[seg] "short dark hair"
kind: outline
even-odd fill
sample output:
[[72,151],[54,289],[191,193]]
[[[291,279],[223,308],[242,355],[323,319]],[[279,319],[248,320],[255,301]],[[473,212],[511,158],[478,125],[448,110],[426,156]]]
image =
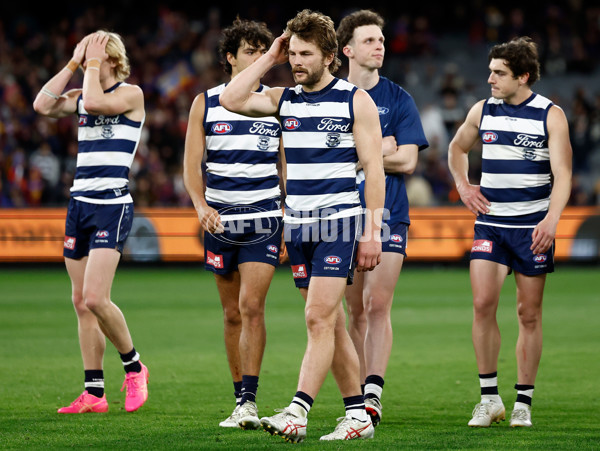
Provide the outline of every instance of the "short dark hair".
[[351,41],[355,29],[362,26],[372,25],[376,25],[381,29],[383,29],[385,22],[381,15],[371,10],[358,10],[346,16],[341,20],[336,33],[340,49],[342,49]]
[[218,50],[220,61],[226,73],[231,74],[233,69],[227,60],[227,53],[231,53],[232,55],[236,55],[238,50],[244,41],[252,46],[259,47],[263,45],[268,48],[271,44],[273,40],[273,36],[265,23],[243,19],[236,17],[232,25],[226,28],[222,32],[222,37],[219,44]]
[[515,38],[508,42],[496,45],[490,50],[488,57],[488,61],[495,59],[504,59],[508,68],[513,72],[513,76],[516,78],[527,73],[530,75],[526,85],[531,86],[540,79],[540,66],[537,46],[531,38],[526,36]]

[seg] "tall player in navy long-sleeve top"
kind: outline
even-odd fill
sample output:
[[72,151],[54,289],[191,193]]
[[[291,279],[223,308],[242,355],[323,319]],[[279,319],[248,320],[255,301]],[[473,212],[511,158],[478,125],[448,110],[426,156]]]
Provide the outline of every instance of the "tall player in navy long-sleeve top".
[[[367,91],[378,107],[383,139],[382,157],[386,180],[386,190],[384,216],[384,227],[382,231],[382,262],[371,272],[355,274],[354,283],[346,288],[346,299],[349,316],[349,331],[358,353],[361,366],[361,380],[364,385],[365,404],[375,426],[380,422],[382,414],[381,397],[393,340],[391,321],[391,309],[395,289],[406,254],[408,228],[410,223],[408,199],[404,182],[404,174],[411,174],[416,168],[419,151],[428,146],[416,105],[412,97],[401,87],[379,74],[384,59],[385,49],[383,32],[384,20],[378,13],[368,10],[359,10],[346,16],[341,20],[337,30],[338,43],[349,62],[348,81]],[[359,171],[358,178],[360,193],[364,192],[364,175]]]
[[[519,333],[516,349],[517,367],[517,396],[510,422],[513,427],[531,427],[531,402],[542,350],[542,304],[546,275],[554,270],[554,241],[559,218],[570,196],[571,186],[572,151],[569,139],[568,124],[563,110],[548,99],[532,91],[531,86],[539,79],[540,67],[536,45],[530,38],[522,37],[493,47],[489,54],[491,97],[475,104],[450,144],[448,157],[449,165],[462,201],[477,216],[471,256],[470,270],[474,309],[472,336],[479,374],[481,397],[468,424],[472,427],[486,427],[505,418],[505,409],[498,391],[497,375],[500,335],[496,315],[502,285],[507,275],[514,271],[517,288],[517,310]],[[480,185],[472,185],[468,176],[468,154],[478,140],[482,142],[482,172]]]
[[[127,388],[125,406],[126,411],[136,411],[147,399],[148,370],[140,361],[123,314],[110,298],[112,282],[133,220],[133,202],[128,187],[128,174],[138,146],[145,117],[143,93],[139,87],[123,82],[129,76],[130,68],[125,47],[120,36],[111,32],[99,31],[85,37],[76,47],[69,63],[44,85],[34,101],[34,108],[38,113],[52,117],[63,117],[76,114],[79,120],[77,165],[67,215],[64,248],[65,264],[72,283],[72,298],[78,320],[79,339],[85,373],[85,391],[69,406],[58,409],[59,413],[105,412],[109,408],[104,393],[103,359],[107,337],[119,352],[126,372],[123,388]],[[83,88],[63,91],[80,64],[84,68]]]

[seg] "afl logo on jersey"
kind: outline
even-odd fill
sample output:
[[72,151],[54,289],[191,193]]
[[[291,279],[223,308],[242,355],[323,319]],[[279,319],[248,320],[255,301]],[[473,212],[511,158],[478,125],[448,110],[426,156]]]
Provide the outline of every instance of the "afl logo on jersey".
[[85,126],[87,123],[87,116],[82,115],[80,116],[79,117],[79,121],[78,125],[81,126]]
[[105,230],[101,230],[97,232],[96,235],[99,238],[107,238],[109,236],[109,232]]
[[539,255],[535,255],[533,259],[536,263],[542,263],[546,261],[547,259],[546,255],[542,254],[537,254]]
[[481,138],[484,143],[489,144],[494,142],[498,140],[498,135],[497,135],[493,132],[485,132]]
[[299,128],[301,124],[299,120],[295,118],[291,117],[293,118],[289,118],[284,121],[284,128],[287,130],[295,130]]
[[226,134],[231,132],[233,128],[231,124],[226,122],[218,122],[212,125],[212,132],[219,135]]
[[490,132],[484,132],[482,136],[482,141],[485,143],[489,144],[494,142],[497,141],[498,137],[498,135],[494,132],[488,131]]
[[267,245],[267,250],[270,252],[275,254],[278,253],[279,250],[277,246],[272,244],[268,244],[270,245]]
[[397,234],[394,234],[390,236],[390,240],[393,242],[397,243],[401,243],[403,240],[401,236]]
[[340,257],[332,255],[333,256],[328,256],[324,258],[325,263],[336,265],[340,263],[342,260]]

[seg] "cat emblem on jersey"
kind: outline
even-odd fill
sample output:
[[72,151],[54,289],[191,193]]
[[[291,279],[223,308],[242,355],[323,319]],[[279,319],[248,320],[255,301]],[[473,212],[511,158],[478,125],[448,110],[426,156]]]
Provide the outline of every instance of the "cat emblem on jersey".
[[326,137],[326,145],[329,147],[337,147],[340,143],[341,139],[339,133],[328,133]]

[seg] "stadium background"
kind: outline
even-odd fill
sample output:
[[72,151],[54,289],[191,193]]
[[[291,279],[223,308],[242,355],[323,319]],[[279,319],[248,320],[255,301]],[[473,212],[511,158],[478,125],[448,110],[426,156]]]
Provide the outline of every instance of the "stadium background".
[[[265,21],[276,36],[283,29],[286,21],[304,6],[329,14],[336,23],[349,11],[365,5],[351,2],[255,4],[230,2],[225,6],[200,7],[189,3],[122,1],[116,8],[101,4],[56,2],[29,9],[18,3],[3,4],[0,25],[0,243],[0,260],[18,260],[20,256],[36,259],[60,259],[62,237],[61,224],[76,161],[76,121],[72,117],[56,120],[37,115],[32,108],[33,99],[43,84],[68,61],[79,38],[102,27],[120,33],[126,42],[132,68],[131,81],[144,89],[147,115],[143,136],[129,177],[137,213],[135,229],[125,258],[141,260],[169,259],[180,260],[197,259],[201,250],[200,235],[182,179],[182,160],[189,108],[195,95],[226,80],[215,53],[221,30],[237,16]],[[460,259],[469,246],[468,212],[462,208],[448,170],[446,156],[448,143],[474,101],[489,96],[487,81],[487,52],[492,45],[518,35],[531,35],[540,46],[542,77],[534,89],[566,109],[574,154],[573,190],[569,205],[565,217],[573,221],[558,233],[559,258],[597,260],[600,253],[597,211],[600,197],[600,9],[597,2],[553,1],[539,7],[519,2],[486,3],[475,0],[466,2],[393,3],[374,8],[385,17],[386,59],[381,73],[406,88],[416,100],[431,147],[421,153],[416,172],[406,179],[413,219],[425,218],[411,228],[411,239],[432,252],[423,254],[413,244],[413,256],[434,261],[437,253],[441,259]],[[274,86],[292,84],[288,66],[281,66],[269,72],[262,82]],[[476,152],[472,152],[471,176],[478,181],[480,169]],[[79,73],[68,87],[81,85]],[[342,67],[336,75],[346,76],[346,61]]]
[[[385,417],[372,441],[352,445],[365,449],[534,449],[597,450],[599,433],[598,345],[600,341],[598,279],[598,181],[600,153],[599,6],[589,1],[550,2],[539,8],[520,2],[400,2],[377,9],[386,17],[387,56],[382,73],[405,87],[416,99],[432,147],[421,153],[418,172],[409,178],[413,221],[407,262],[397,286],[392,314],[395,341],[386,378]],[[99,28],[109,28],[124,35],[134,70],[130,81],[144,86],[148,121],[131,175],[141,239],[166,238],[188,248],[181,253],[195,260],[188,238],[197,246],[192,227],[197,222],[181,181],[181,159],[190,100],[199,92],[225,80],[213,52],[221,30],[237,15],[266,21],[276,35],[301,7],[321,8],[337,22],[351,7],[340,2],[255,5],[229,3],[206,8],[168,3],[123,1],[109,4],[50,2],[34,7],[23,2],[3,2],[0,11],[0,258],[0,297],[0,448],[5,449],[246,449],[279,449],[286,444],[261,432],[225,431],[215,425],[229,413],[232,397],[222,335],[222,313],[212,275],[197,264],[170,265],[126,264],[118,269],[112,295],[126,316],[135,341],[151,371],[150,400],[137,415],[125,413],[120,391],[123,369],[109,344],[105,366],[110,413],[97,416],[57,416],[56,408],[72,400],[82,384],[76,323],[71,303],[69,279],[61,262],[65,206],[75,164],[75,118],[54,121],[34,114],[31,104],[38,89],[67,61],[78,38]],[[474,99],[488,97],[486,60],[488,46],[517,34],[530,34],[541,44],[544,72],[536,90],[556,100],[567,111],[575,156],[574,189],[557,242],[572,260],[571,247],[579,242],[578,258],[595,265],[563,264],[548,280],[544,303],[544,355],[536,384],[534,429],[514,431],[505,424],[477,431],[465,426],[479,391],[470,334],[472,311],[468,266],[460,257],[472,231],[472,217],[458,204],[445,161],[447,141]],[[268,296],[266,319],[268,336],[259,392],[261,415],[283,406],[293,392],[306,340],[302,301],[286,268],[275,274]],[[514,278],[508,277],[498,312],[502,335],[500,391],[512,402],[515,367],[514,351],[517,334]],[[335,384],[329,376],[311,412],[311,428],[303,450],[339,449],[318,442],[319,435],[331,432],[343,407]],[[292,83],[284,66],[263,80],[272,85]],[[153,260],[156,256],[147,243],[129,259]],[[429,253],[423,265],[415,264],[415,251],[421,242]],[[158,234],[143,228],[147,220],[166,228]],[[444,260],[460,261],[460,265],[432,264]]]

